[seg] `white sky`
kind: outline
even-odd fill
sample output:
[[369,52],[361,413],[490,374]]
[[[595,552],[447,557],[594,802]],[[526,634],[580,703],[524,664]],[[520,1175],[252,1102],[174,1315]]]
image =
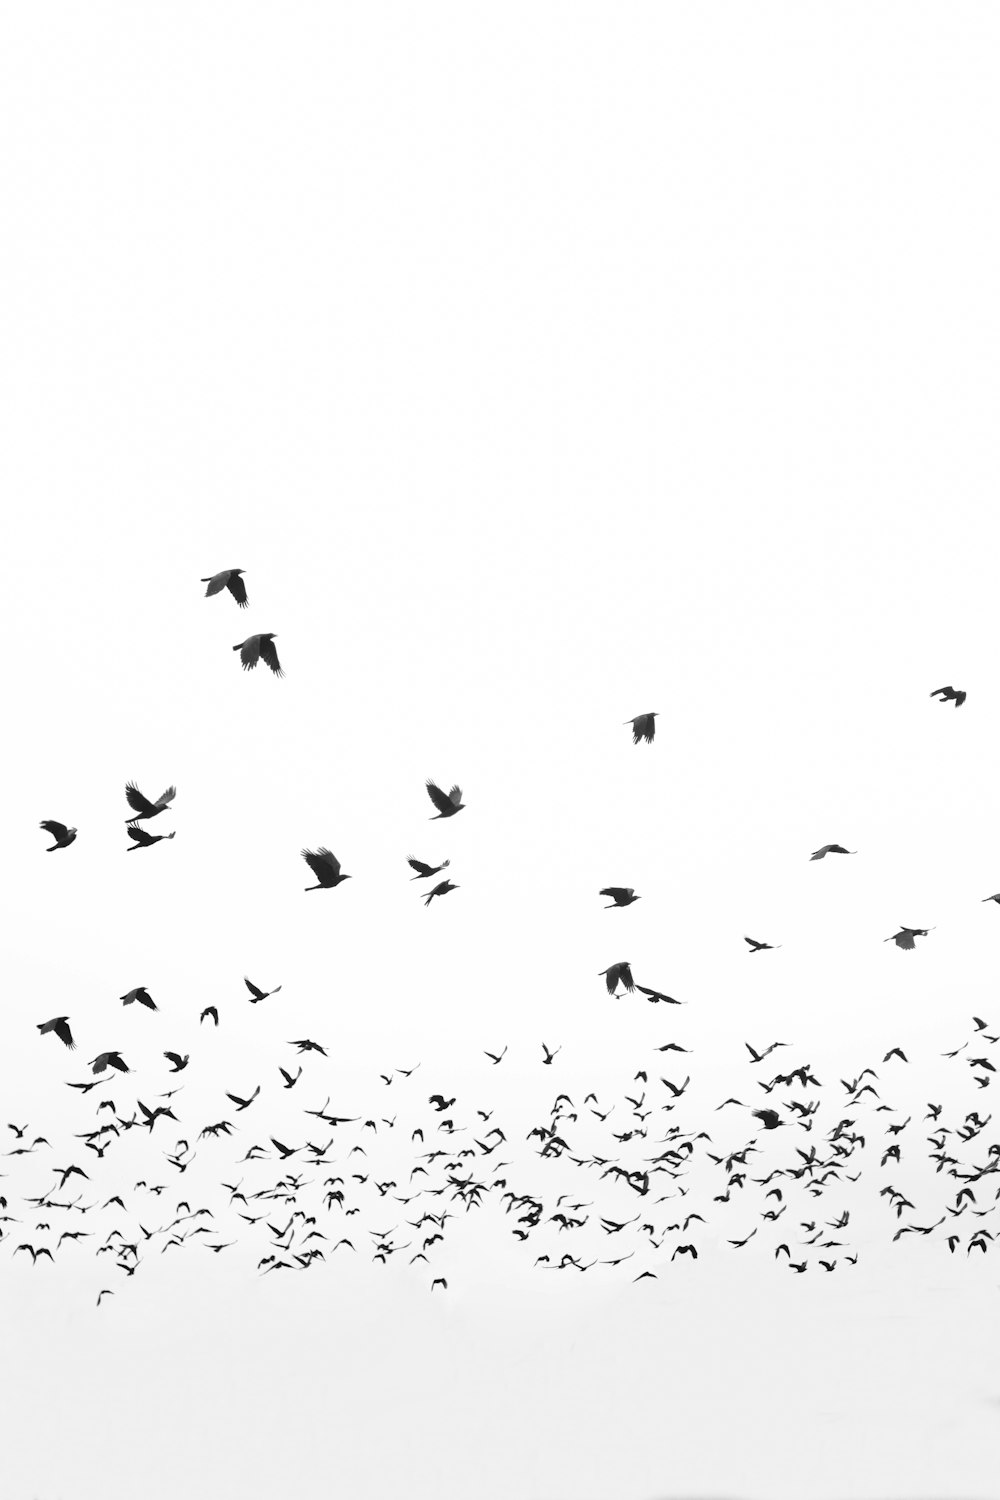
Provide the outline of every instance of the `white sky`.
[[[477,4],[53,4],[0,17],[1,488],[7,503],[0,575],[7,625],[4,1012],[0,1114],[57,1140],[60,1166],[92,1107],[63,1086],[99,1050],[119,1046],[137,1075],[109,1089],[121,1108],[169,1087],[161,1050],[191,1051],[180,1135],[226,1113],[223,1092],[266,1087],[243,1145],[329,1096],[339,1113],[420,1112],[437,1088],[507,1119],[538,1122],[558,1090],[622,1097],[640,1066],[692,1081],[685,1122],[728,1151],[748,1138],[725,1094],[756,1100],[742,1042],[792,1042],[778,1063],[811,1062],[828,1094],[898,1043],[909,1055],[878,1086],[904,1112],[944,1098],[954,1118],[993,1101],[939,1056],[997,1011],[1000,857],[996,842],[997,301],[998,10],[987,4]],[[654,1260],[657,1282],[544,1275],[496,1217],[454,1225],[434,1296],[422,1271],[336,1262],[304,1276],[256,1277],[256,1249],[150,1255],[133,1279],[64,1246],[53,1268],[0,1248],[4,1496],[42,1500],[338,1494],[357,1500],[665,1500],[670,1497],[996,1496],[999,1310],[992,1256],[949,1256],[941,1238],[901,1240],[870,1170],[855,1187],[859,1265],[801,1277],[724,1241],[754,1220],[719,1219],[699,1236],[700,1262]],[[125,780],[153,795],[176,782],[172,842],[125,860]],[[640,980],[686,1001],[684,1010],[608,998],[598,971],[626,957]],[[255,630],[275,630],[286,679],[242,672],[231,645]],[[353,880],[309,897],[300,848],[330,844]],[[406,855],[450,864],[460,890],[424,910]],[[292,1036],[328,1046],[288,1099],[275,1084]],[[244,567],[251,607],[203,597],[202,576]],[[154,1139],[124,1142],[122,1179],[167,1173]],[[431,824],[426,777],[464,787],[466,811]],[[65,1010],[81,1041],[74,1060],[34,1025]],[[48,857],[38,819],[78,824],[77,844]],[[612,882],[642,892],[631,910],[606,913],[596,890]],[[882,941],[902,923],[936,928],[910,955]],[[656,743],[633,747],[625,719],[658,710]],[[145,983],[162,1014],[121,1010],[119,995]],[[627,1190],[586,1180],[587,1196],[633,1212]],[[859,854],[811,865],[810,851],[836,840]],[[969,691],[961,710],[928,698],[944,682]],[[241,976],[283,992],[250,1009]],[[197,1023],[207,1003],[223,1011],[217,1035]],[[387,1092],[379,1071],[421,1065]],[[782,947],[748,958],[744,933]],[[652,1052],[673,1037],[695,1056]],[[564,1049],[543,1072],[540,1042]]]

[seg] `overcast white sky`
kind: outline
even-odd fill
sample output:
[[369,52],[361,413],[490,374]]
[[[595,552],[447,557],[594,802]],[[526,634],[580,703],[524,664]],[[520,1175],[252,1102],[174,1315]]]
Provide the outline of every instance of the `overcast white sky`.
[[[64,1087],[97,1051],[119,1046],[136,1071],[109,1090],[122,1109],[169,1087],[160,1051],[191,1051],[179,1133],[192,1138],[230,1091],[266,1087],[252,1129],[279,1128],[305,1102],[352,1114],[419,1111],[436,1088],[516,1122],[544,1119],[555,1091],[622,1098],[639,1066],[693,1079],[685,1122],[729,1151],[748,1138],[722,1097],[752,1098],[743,1043],[786,1039],[832,1090],[899,1043],[910,1058],[878,1085],[902,1112],[945,1097],[954,1115],[992,1102],[939,1058],[997,1010],[1000,856],[997,840],[997,298],[1000,15],[989,3],[546,4],[70,4],[10,5],[0,19],[0,321],[6,649],[5,978],[0,1113],[79,1153],[92,1105]],[[150,1255],[133,1278],[69,1244],[50,1267],[0,1245],[4,1496],[38,1500],[294,1495],[302,1500],[664,1500],[998,1495],[995,1254],[950,1257],[941,1239],[898,1241],[872,1172],[855,1186],[859,1265],[791,1276],[769,1249],[725,1250],[735,1218],[703,1230],[699,1263],[645,1258],[657,1281],[544,1275],[494,1215],[455,1226],[433,1296],[424,1273],[346,1263],[258,1280],[255,1249]],[[169,844],[125,858],[125,780],[153,795],[176,782]],[[621,958],[686,1009],[609,999],[598,972]],[[289,1097],[275,1085],[292,1036],[318,1039],[330,1052]],[[332,846],[352,880],[306,897],[301,847]],[[425,910],[404,860],[450,861],[459,890]],[[241,672],[233,643],[274,630],[286,678]],[[451,823],[431,822],[424,779],[463,786],[467,808]],[[122,1179],[167,1173],[155,1137],[129,1138]],[[204,596],[201,577],[243,566],[251,607]],[[34,1025],[65,1011],[81,1041],[73,1059]],[[39,818],[78,825],[72,849],[46,856]],[[655,744],[634,747],[623,720],[658,710]],[[882,941],[902,924],[935,928],[910,955]],[[643,900],[606,913],[597,890],[632,884]],[[118,996],[142,983],[162,1013],[123,1011]],[[960,710],[928,697],[945,682],[969,691]],[[283,992],[249,1008],[242,975]],[[223,1011],[218,1034],[197,1024],[208,1003]],[[387,1092],[378,1072],[421,1064]],[[829,841],[859,854],[808,862]],[[749,958],[745,933],[782,947]],[[653,1053],[673,1037],[695,1055]]]

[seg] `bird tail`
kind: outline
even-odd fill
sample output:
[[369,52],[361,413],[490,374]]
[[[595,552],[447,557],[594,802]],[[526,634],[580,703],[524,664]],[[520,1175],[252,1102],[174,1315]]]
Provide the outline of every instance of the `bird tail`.
[[169,834],[170,835],[162,836],[166,839],[173,839],[176,835],[176,831],[174,831]]

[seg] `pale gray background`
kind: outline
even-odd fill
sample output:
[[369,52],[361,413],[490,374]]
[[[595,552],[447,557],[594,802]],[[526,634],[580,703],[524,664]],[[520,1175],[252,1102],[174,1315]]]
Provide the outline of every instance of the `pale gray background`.
[[[920,1072],[996,1006],[1000,871],[995,799],[1000,693],[996,675],[999,17],[993,4],[560,4],[14,4],[0,20],[5,688],[3,1116],[57,1135],[83,1126],[64,1082],[100,1047],[189,1049],[218,1085],[250,1088],[292,1034],[326,1042],[335,1108],[366,1109],[381,1067],[422,1062],[415,1098],[447,1084],[502,1114],[511,1099],[544,1112],[555,1088],[617,1087],[669,1035],[701,1049],[691,1099],[719,1140],[739,1144],[744,1123],[707,1113],[746,1078],[742,1041],[786,1037],[829,1079],[906,1046],[909,1099],[944,1097]],[[359,1265],[260,1281],[236,1251],[152,1262],[127,1288],[83,1254],[46,1267],[1,1251],[3,1495],[54,1500],[287,1495],[454,1500],[647,1500],[669,1496],[999,1495],[996,1257],[950,1260],[941,1242],[890,1244],[883,1214],[848,1274],[794,1277],[751,1250],[665,1266],[657,1283],[542,1276],[483,1225],[456,1231],[444,1297],[421,1276]],[[123,781],[153,794],[175,781],[174,842],[125,860]],[[690,1002],[678,1013],[608,999],[596,971],[627,956],[640,977]],[[452,859],[461,890],[425,912],[406,881],[405,855]],[[355,878],[336,893],[305,896],[301,845],[330,843]],[[287,680],[242,673],[229,647],[252,630],[276,630]],[[463,784],[468,807],[452,825],[429,824],[424,777]],[[244,566],[252,608],[203,597],[202,574]],[[76,1064],[33,1024],[65,1009],[82,1037]],[[39,818],[80,825],[73,850],[46,857]],[[596,889],[633,883],[645,899],[629,912],[603,913]],[[938,928],[912,955],[881,942],[901,922]],[[659,709],[657,742],[634,750],[623,719]],[[145,982],[165,1014],[123,1014],[116,996]],[[252,1013],[241,998],[243,972],[284,992]],[[215,1000],[235,1019],[216,1036],[197,1031],[197,1010]],[[811,849],[836,839],[860,855],[810,866]],[[969,690],[961,711],[928,699],[945,681]],[[785,946],[749,960],[744,932]],[[480,1049],[507,1043],[504,1068],[486,1070]],[[540,1039],[565,1049],[541,1074]]]

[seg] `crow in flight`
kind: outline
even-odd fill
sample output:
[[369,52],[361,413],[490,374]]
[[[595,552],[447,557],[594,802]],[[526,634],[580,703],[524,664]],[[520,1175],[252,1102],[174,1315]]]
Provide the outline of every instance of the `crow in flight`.
[[999,893],[983,898],[984,902],[992,901],[1000,904],[1000,893]]
[[138,987],[120,997],[125,1007],[137,1002],[149,1009],[155,1011],[159,1009],[144,987]]
[[932,698],[939,695],[942,703],[950,700],[954,701],[956,707],[960,706],[966,701],[967,693],[963,690],[956,690],[950,685],[933,691],[930,695]]
[[91,1062],[92,1071],[95,1075],[106,1070],[110,1066],[121,1072],[126,1073],[131,1071],[127,1066],[118,1051],[108,1051],[99,1054]]
[[435,816],[430,820],[451,817],[466,806],[462,801],[462,791],[458,785],[453,785],[449,793],[445,794],[432,780],[428,779],[426,783],[427,792],[432,802],[438,810]]
[[277,993],[282,989],[281,984],[271,991],[266,992],[261,990],[246,977],[244,981],[250,993],[250,1003],[256,1004]]
[[219,1015],[216,1006],[208,1006],[201,1012],[200,1019],[200,1023],[203,1023],[206,1018],[211,1018],[217,1028],[219,1024]]
[[894,941],[899,948],[905,950],[913,950],[915,946],[914,940],[916,936],[926,936],[932,929],[911,929],[902,925],[900,931],[883,941]]
[[641,898],[635,894],[633,888],[610,887],[602,889],[599,894],[610,897],[612,904],[604,909],[613,909],[613,907],[625,907]]
[[661,992],[637,984],[635,988],[646,997],[649,1003],[666,1003],[674,1005],[680,1005],[684,1003],[677,1000]]
[[126,784],[126,798],[135,813],[125,821],[131,825],[143,819],[150,819],[163,812],[176,795],[176,786],[169,786],[154,804],[144,796],[133,781]]
[[625,723],[631,725],[633,733],[633,743],[637,745],[643,740],[647,743],[652,743],[655,733],[655,719],[658,713],[653,712],[640,715]]
[[55,842],[47,848],[47,852],[52,852],[56,850],[68,847],[77,837],[77,829],[68,827],[60,822],[53,820],[46,820],[41,822],[39,826],[51,836]]
[[772,950],[783,945],[774,945],[764,942],[759,942],[749,937],[745,937],[744,941],[750,945],[750,950],[751,954],[761,951]]
[[826,844],[816,851],[809,858],[813,861],[822,859],[828,854],[852,854],[858,851],[850,851],[838,844]]
[[433,887],[424,899],[425,906],[430,904],[431,900],[436,896],[443,896],[460,887],[446,879]]
[[68,1022],[68,1016],[59,1016],[37,1026],[40,1033],[45,1034],[51,1032],[55,1034],[64,1044],[68,1049],[75,1049],[75,1043]]
[[411,878],[415,880],[431,877],[450,865],[450,860],[444,860],[440,865],[432,867],[412,857],[408,857],[407,862],[417,873]]
[[242,577],[244,570],[240,568],[233,568],[221,572],[208,578],[203,578],[199,580],[208,584],[205,597],[213,596],[227,587],[241,609],[247,607],[248,602],[246,590]]
[[261,658],[274,674],[280,677],[284,674],[279,662],[274,642],[275,633],[261,633],[247,638],[244,642],[236,644],[232,649],[241,653],[241,660],[244,670],[252,670]]
[[757,1109],[752,1111],[752,1115],[761,1121],[765,1130],[773,1130],[784,1124],[775,1110],[771,1109]]
[[543,1041],[542,1046],[544,1056],[543,1061],[543,1065],[551,1065],[555,1057],[562,1048],[561,1046],[553,1051],[549,1050],[547,1046]]
[[185,1054],[182,1058],[178,1053],[170,1051],[165,1051],[163,1055],[172,1065],[171,1071],[176,1073],[181,1071],[186,1068],[189,1062],[189,1054]]
[[634,991],[635,985],[628,960],[612,964],[606,971],[601,971],[601,977],[605,977],[608,993],[614,995],[618,984],[621,983],[628,992]]
[[315,851],[302,849],[302,856],[317,879],[319,884],[305,888],[306,891],[324,888],[334,888],[343,881],[353,877],[341,873],[341,866],[339,861],[327,847],[321,847]]
[[128,848],[127,852],[133,852],[138,848],[149,847],[160,841],[173,839],[176,835],[175,831],[165,835],[154,835],[134,824],[130,824],[127,828],[128,836],[135,842]]

